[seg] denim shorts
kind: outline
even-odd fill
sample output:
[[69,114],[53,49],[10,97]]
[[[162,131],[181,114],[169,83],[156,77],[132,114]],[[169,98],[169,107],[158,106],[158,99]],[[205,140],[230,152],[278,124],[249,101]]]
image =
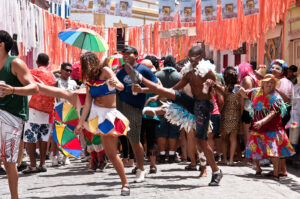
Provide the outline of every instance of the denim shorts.
[[183,92],[178,92],[180,91],[175,90],[175,97],[176,95],[174,103],[180,106],[181,106],[191,113],[194,114],[194,105],[195,101],[194,98],[189,96]]
[[199,100],[194,102],[194,110],[196,121],[196,132],[195,136],[199,139],[203,140],[207,140],[208,138],[208,131],[209,123],[211,115],[214,106],[212,102],[208,100]]

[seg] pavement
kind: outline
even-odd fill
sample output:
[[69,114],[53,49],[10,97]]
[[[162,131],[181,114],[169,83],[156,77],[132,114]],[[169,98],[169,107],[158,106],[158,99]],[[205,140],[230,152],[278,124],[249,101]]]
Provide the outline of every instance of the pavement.
[[[155,174],[149,174],[144,183],[133,183],[135,175],[131,174],[132,168],[126,168],[127,177],[130,183],[131,191],[131,195],[126,197],[120,196],[120,192],[121,186],[119,177],[116,172],[111,166],[102,172],[98,171],[92,174],[87,171],[86,163],[81,163],[80,160],[73,160],[71,165],[56,167],[48,167],[48,172],[28,175],[19,174],[19,194],[20,198],[41,199],[85,199],[108,198],[133,198],[137,199],[158,198],[170,198],[174,199],[193,198],[211,198],[216,199],[220,198],[225,199],[239,198],[272,199],[282,198],[287,199],[289,198],[294,199],[300,198],[300,169],[290,169],[288,177],[282,178],[280,182],[277,182],[272,179],[263,177],[259,178],[254,176],[255,171],[250,166],[238,167],[220,166],[224,174],[220,186],[216,187],[208,187],[211,177],[211,171],[208,167],[208,177],[198,178],[200,171],[185,171],[184,168],[187,163],[180,163],[157,165],[159,171]],[[6,175],[0,177],[0,199],[10,198]],[[273,168],[263,168],[267,172]],[[149,169],[148,165],[144,168]],[[50,165],[49,161],[46,165]]]

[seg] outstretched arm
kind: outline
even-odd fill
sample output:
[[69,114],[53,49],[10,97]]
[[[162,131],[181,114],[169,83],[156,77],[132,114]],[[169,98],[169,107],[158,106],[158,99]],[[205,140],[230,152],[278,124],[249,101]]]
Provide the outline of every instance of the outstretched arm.
[[[173,100],[175,100],[175,91],[173,89],[169,89],[164,87],[163,86],[153,82],[143,77],[142,76],[141,83],[143,84],[147,87],[149,88],[149,92],[152,93],[154,93],[160,96],[161,97],[167,98]],[[138,86],[132,86],[133,92],[140,92],[143,91],[139,89]]]
[[76,98],[77,94],[75,92],[61,88],[50,86],[45,85],[40,83],[37,83],[38,86],[40,91],[45,94],[53,97],[66,99],[67,100],[73,105],[75,106],[76,104]]

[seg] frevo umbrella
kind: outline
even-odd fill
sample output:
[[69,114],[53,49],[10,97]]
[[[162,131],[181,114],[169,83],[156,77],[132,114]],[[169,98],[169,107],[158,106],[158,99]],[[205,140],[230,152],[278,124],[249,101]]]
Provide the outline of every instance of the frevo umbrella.
[[73,46],[75,46],[81,49],[98,52],[103,52],[107,51],[109,47],[108,46],[107,42],[96,32],[92,30],[84,28],[71,28],[66,30],[59,33],[58,36],[62,41]]
[[76,127],[79,121],[79,116],[77,110],[70,104],[66,102],[63,102],[55,107],[55,119],[57,124],[64,124],[69,128],[73,131]]
[[110,62],[108,62],[110,66],[120,66],[125,64],[123,60],[123,56],[121,54],[118,54],[110,56],[109,61]]
[[54,129],[53,132],[53,137],[59,149],[68,157],[74,157],[78,158],[80,155],[82,151],[82,150],[78,137],[65,125],[60,125],[56,124]]

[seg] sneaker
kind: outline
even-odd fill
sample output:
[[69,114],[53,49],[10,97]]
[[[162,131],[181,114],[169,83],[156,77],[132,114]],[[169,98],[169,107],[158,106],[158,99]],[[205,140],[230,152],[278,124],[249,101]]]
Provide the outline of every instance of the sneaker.
[[28,167],[21,172],[24,174],[38,173],[39,172],[37,168],[37,167],[26,166]]
[[38,170],[40,172],[47,172],[47,170],[46,165],[43,165],[39,167]]
[[64,156],[63,159],[63,165],[70,165],[71,163],[68,157]]
[[136,177],[134,181],[136,183],[144,182],[145,181],[145,177],[147,173],[147,170],[141,171],[143,170],[137,169],[136,172]]
[[5,175],[6,173],[6,172],[0,165],[0,175]]
[[20,165],[18,166],[17,167],[18,172],[20,172],[27,168],[27,166],[29,166],[26,162],[22,161]]
[[155,165],[151,165],[150,168],[149,172],[150,174],[154,174],[157,173],[157,167]]
[[218,186],[223,176],[223,174],[221,170],[218,171],[221,171],[216,174],[213,174],[212,176],[211,183],[210,181],[209,186]]
[[54,167],[58,166],[59,164],[57,156],[52,156],[51,159],[51,166]]
[[132,174],[136,174],[137,168],[138,167],[136,167],[132,169]]

